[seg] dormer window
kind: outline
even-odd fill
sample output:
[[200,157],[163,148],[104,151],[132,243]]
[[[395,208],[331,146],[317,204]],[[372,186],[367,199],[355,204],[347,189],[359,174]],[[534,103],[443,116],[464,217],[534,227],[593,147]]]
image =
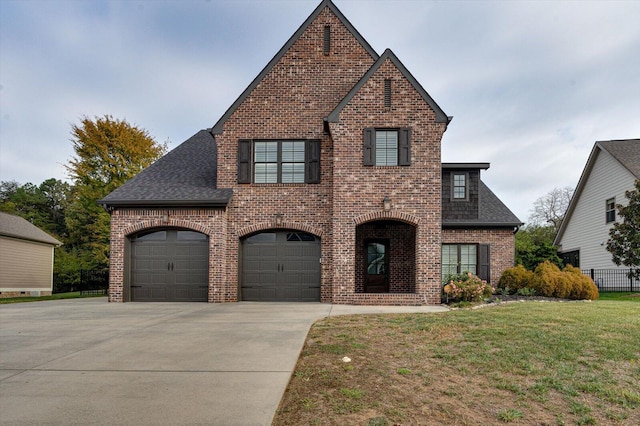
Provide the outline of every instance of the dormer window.
[[452,200],[468,200],[468,173],[452,173]]

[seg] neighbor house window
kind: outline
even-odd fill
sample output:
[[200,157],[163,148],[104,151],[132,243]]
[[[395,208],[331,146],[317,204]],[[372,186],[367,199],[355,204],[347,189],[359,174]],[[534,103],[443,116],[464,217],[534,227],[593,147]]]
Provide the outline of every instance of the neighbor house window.
[[442,275],[443,279],[451,275],[459,274],[467,272],[477,274],[477,244],[443,244],[442,249]]
[[611,198],[611,199],[606,200],[606,223],[610,223],[615,221],[616,220],[615,211],[615,198]]
[[468,175],[465,173],[452,173],[452,186],[453,184],[452,193],[452,198],[455,200],[467,200]]
[[409,166],[411,163],[411,151],[410,147],[411,131],[409,128],[392,129],[382,129],[368,128],[364,130],[364,166]]
[[274,184],[319,183],[320,175],[319,165],[320,161],[320,140],[283,141],[279,140],[240,140],[238,144],[238,183]]

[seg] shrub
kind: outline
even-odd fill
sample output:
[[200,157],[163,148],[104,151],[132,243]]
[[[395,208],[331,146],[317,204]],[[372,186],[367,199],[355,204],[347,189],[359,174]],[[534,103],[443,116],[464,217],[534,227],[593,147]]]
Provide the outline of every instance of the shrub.
[[595,300],[599,298],[599,294],[597,287],[592,279],[588,276],[582,273],[579,268],[574,267],[568,264],[563,271],[564,275],[571,277],[573,285],[571,294],[568,297],[572,299]]
[[538,295],[549,297],[555,297],[555,293],[557,288],[561,273],[560,269],[554,264],[548,261],[545,261],[537,266],[534,272],[534,276],[532,286],[536,291]]
[[493,292],[493,288],[484,280],[483,280],[469,272],[469,273],[451,277],[448,283],[443,287],[443,291],[447,298],[448,299],[472,302],[475,301],[480,301],[491,296]]
[[504,271],[498,282],[498,288],[505,291],[508,289],[509,292],[514,293],[523,288],[527,288],[531,287],[533,278],[533,272],[528,270],[522,265],[518,265]]

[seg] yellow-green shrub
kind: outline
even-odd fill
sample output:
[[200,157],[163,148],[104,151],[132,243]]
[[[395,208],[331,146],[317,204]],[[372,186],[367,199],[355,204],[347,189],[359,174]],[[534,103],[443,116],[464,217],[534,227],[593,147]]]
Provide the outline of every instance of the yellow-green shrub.
[[499,289],[508,289],[511,294],[522,288],[531,288],[533,277],[533,272],[528,270],[522,265],[519,264],[514,267],[505,270],[499,279],[498,286]]
[[588,276],[582,273],[578,268],[569,265],[564,268],[563,273],[572,278],[573,282],[572,292],[568,297],[572,299],[591,300],[595,300],[599,297],[599,293],[597,287],[592,279]]
[[558,286],[558,282],[561,272],[559,268],[554,264],[548,261],[545,261],[537,266],[534,272],[534,276],[532,285],[538,295],[548,297],[555,297],[555,293]]

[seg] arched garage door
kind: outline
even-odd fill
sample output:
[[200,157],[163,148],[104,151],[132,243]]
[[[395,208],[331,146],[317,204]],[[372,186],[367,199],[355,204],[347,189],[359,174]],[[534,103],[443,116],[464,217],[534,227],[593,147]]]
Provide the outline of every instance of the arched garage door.
[[241,300],[250,301],[320,301],[320,255],[321,251],[320,240],[311,234],[293,231],[271,231],[253,235],[243,240],[242,249]]
[[208,295],[208,239],[207,235],[192,231],[170,229],[140,234],[131,239],[131,300],[160,302],[165,301],[207,301]]

